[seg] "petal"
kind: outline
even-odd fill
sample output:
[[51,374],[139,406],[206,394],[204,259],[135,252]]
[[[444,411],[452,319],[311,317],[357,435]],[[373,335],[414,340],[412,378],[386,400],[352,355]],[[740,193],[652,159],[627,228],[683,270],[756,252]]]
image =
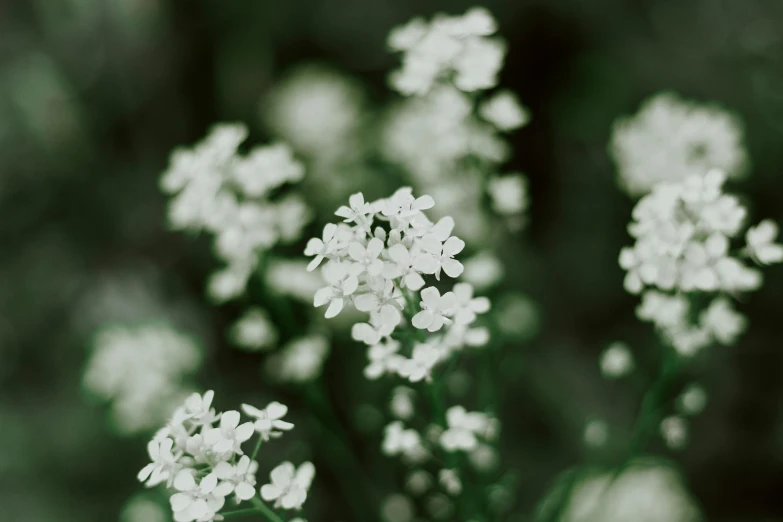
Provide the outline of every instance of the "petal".
[[361,311],[367,312],[374,311],[378,307],[379,301],[378,296],[373,293],[367,293],[354,296],[354,304],[357,309]]
[[434,207],[435,203],[434,199],[430,195],[425,195],[416,199],[414,203],[413,207],[418,210],[425,210]]
[[349,203],[352,208],[358,208],[364,205],[364,198],[362,193],[360,192],[354,194],[349,197]]
[[222,461],[215,466],[213,470],[217,477],[223,480],[231,478],[235,475],[235,467],[226,461]]
[[401,243],[397,243],[388,249],[388,255],[394,262],[407,267],[410,261],[410,256],[408,251],[406,247]]
[[421,329],[428,328],[432,324],[434,315],[431,311],[421,311],[415,315],[412,319],[412,323],[415,328]]
[[205,476],[201,481],[199,485],[199,489],[202,494],[208,494],[212,492],[217,485],[218,479],[216,472],[212,472]]
[[319,289],[314,295],[313,301],[314,307],[319,307],[329,302],[333,295],[333,290],[331,286]]
[[314,270],[314,269],[318,267],[324,258],[325,257],[321,255],[317,255],[307,266],[307,271],[310,272]]
[[431,228],[430,233],[435,236],[438,240],[442,241],[446,241],[450,236],[455,224],[453,218],[447,216],[442,218]]
[[216,486],[216,488],[212,492],[213,497],[221,498],[225,497],[232,493],[235,489],[234,483],[229,482],[222,482]]
[[194,519],[199,519],[205,516],[209,512],[209,507],[206,501],[202,499],[197,500],[189,507],[188,512],[190,516],[194,517]]
[[464,270],[462,263],[454,259],[447,259],[442,262],[442,266],[443,270],[449,277],[456,278],[460,276]]
[[377,258],[380,254],[384,246],[382,241],[376,238],[372,238],[368,243],[366,251],[370,258]]
[[192,497],[186,494],[182,493],[176,493],[170,497],[170,502],[173,512],[181,511],[189,507],[192,502]]
[[437,308],[440,301],[441,296],[437,288],[433,287],[427,287],[421,291],[420,295],[423,302],[427,307],[432,308]]
[[335,211],[335,215],[348,219],[352,217],[354,213],[349,207],[344,206],[340,206],[336,212]]
[[439,269],[439,265],[437,260],[434,256],[430,254],[422,253],[414,256],[413,261],[413,267],[419,272],[426,274],[433,274]]
[[331,241],[335,234],[337,230],[337,224],[330,223],[325,225],[323,232],[323,241],[327,243]]
[[262,417],[264,415],[263,411],[251,405],[246,404],[242,404],[241,409],[249,416],[256,418]]
[[490,310],[491,305],[490,300],[486,297],[478,297],[471,300],[470,305],[471,310],[476,313],[485,313]]
[[269,474],[273,484],[283,487],[287,486],[291,481],[295,474],[295,467],[290,461],[285,461],[278,466]]
[[255,491],[254,487],[247,483],[241,483],[236,486],[235,491],[236,496],[241,500],[247,500],[251,499],[254,495]]
[[442,242],[435,236],[431,234],[423,236],[419,241],[419,245],[423,251],[432,254],[436,255],[440,255],[442,250],[443,246]]
[[343,298],[334,298],[331,302],[325,313],[325,318],[329,319],[334,317],[340,313],[344,306],[344,302]]
[[421,275],[415,272],[411,272],[405,277],[404,281],[406,287],[412,290],[417,291],[424,286],[425,282]]
[[271,501],[279,498],[282,493],[281,489],[271,484],[268,484],[261,487],[260,494],[263,500],[267,501]]
[[254,431],[254,427],[252,422],[246,422],[236,428],[234,435],[234,439],[239,442],[244,442],[249,439],[252,435]]
[[467,302],[471,300],[473,293],[473,286],[469,283],[463,282],[459,282],[454,285],[452,291],[457,297],[460,302]]
[[137,479],[141,482],[145,482],[155,468],[157,464],[151,463],[140,470],[137,475]]
[[220,423],[221,429],[226,430],[233,429],[237,427],[240,421],[240,413],[235,410],[230,410],[223,413],[221,419]]
[[288,411],[288,407],[278,402],[272,402],[267,406],[266,411],[269,418],[274,419],[279,419],[285,416]]
[[348,255],[356,261],[360,262],[364,259],[366,255],[366,251],[364,247],[360,243],[356,242],[352,242],[348,247]]
[[192,490],[196,488],[196,483],[194,478],[192,474],[186,470],[181,470],[176,476],[173,484],[175,489],[179,491],[188,491]]
[[453,256],[459,253],[464,249],[465,245],[464,241],[454,236],[448,238],[443,245],[443,251],[444,255]]
[[304,254],[307,256],[315,255],[321,252],[324,248],[324,244],[322,240],[318,238],[312,238],[307,242]]
[[358,287],[359,283],[357,276],[350,276],[342,283],[342,291],[344,295],[350,295],[355,292]]

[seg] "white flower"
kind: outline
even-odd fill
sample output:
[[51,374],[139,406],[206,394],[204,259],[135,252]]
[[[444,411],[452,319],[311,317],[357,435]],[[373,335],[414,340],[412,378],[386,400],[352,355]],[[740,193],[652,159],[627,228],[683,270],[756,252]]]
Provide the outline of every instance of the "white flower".
[[677,416],[671,416],[662,420],[660,426],[661,434],[668,447],[675,450],[683,448],[686,445],[688,437],[688,426],[687,422],[684,418]]
[[761,265],[783,262],[783,245],[774,242],[778,235],[778,225],[773,221],[768,219],[764,220],[754,227],[749,228],[746,234],[747,247],[745,251],[757,263]]
[[527,180],[523,175],[514,173],[501,176],[493,176],[488,183],[488,191],[492,203],[492,207],[495,212],[504,216],[510,216],[519,215],[527,209],[528,205],[528,193]]
[[137,479],[141,482],[145,482],[149,488],[169,479],[179,467],[178,462],[178,458],[172,451],[174,441],[168,437],[161,440],[151,440],[148,444],[147,448],[149,456],[152,462],[144,467],[137,475]]
[[182,409],[178,411],[178,415],[175,415],[175,419],[179,414],[179,421],[187,420],[195,425],[200,426],[206,425],[211,423],[216,419],[215,410],[211,407],[214,396],[214,390],[209,390],[202,395],[195,393],[189,395],[185,401]]
[[457,324],[464,325],[468,325],[474,322],[476,318],[476,314],[485,313],[490,309],[490,302],[488,298],[484,297],[473,297],[473,286],[469,283],[458,283],[454,285],[452,292],[455,294],[455,301],[453,314],[454,320]]
[[388,373],[397,373],[406,359],[398,353],[400,346],[399,342],[389,338],[386,342],[375,344],[369,347],[367,351],[369,362],[364,371],[365,377],[371,380],[375,380]]
[[462,491],[462,483],[456,469],[442,469],[437,476],[440,484],[449,495],[454,496],[458,496]]
[[734,344],[741,334],[745,331],[747,324],[746,318],[735,310],[730,300],[726,298],[717,298],[711,302],[709,306],[700,316],[700,324],[707,331],[720,343],[726,345]]
[[316,292],[314,296],[314,306],[319,307],[329,303],[328,307],[325,314],[325,318],[331,318],[340,313],[344,306],[347,298],[357,290],[359,282],[357,276],[349,272],[349,268],[348,263],[330,262],[323,269],[323,275],[325,280],[330,286],[325,287]]
[[253,425],[256,432],[258,432],[263,440],[267,441],[281,436],[283,431],[290,431],[295,425],[281,419],[288,413],[288,407],[278,402],[272,402],[263,409],[259,409],[247,404],[242,404],[242,409],[247,415],[256,419]]
[[626,344],[621,342],[614,342],[601,354],[600,361],[600,366],[603,376],[609,379],[616,379],[627,375],[634,369],[634,361],[633,356]]
[[610,152],[617,166],[619,182],[628,193],[636,196],[645,194],[662,181],[680,181],[697,172],[704,172],[712,168],[720,168],[733,177],[742,176],[747,169],[748,160],[743,141],[742,123],[736,115],[717,106],[700,104],[682,99],[674,93],[663,92],[647,100],[635,116],[618,120],[614,126],[610,147]]
[[395,456],[400,455],[410,462],[420,462],[426,459],[428,454],[422,443],[421,437],[417,431],[411,428],[405,430],[404,425],[401,421],[394,421],[386,426],[384,433],[384,438],[382,444],[382,452],[388,456]]
[[461,263],[452,258],[464,249],[465,245],[464,241],[454,236],[448,238],[444,242],[434,234],[429,234],[421,238],[420,245],[423,253],[416,256],[413,263],[415,268],[420,271],[427,274],[434,274],[438,280],[442,269],[449,277],[455,278],[460,276],[464,268]]
[[470,451],[476,448],[480,437],[487,439],[492,439],[496,436],[498,427],[496,420],[481,412],[467,412],[463,406],[453,406],[446,413],[448,428],[440,435],[440,445],[448,451]]
[[367,244],[366,247],[357,241],[350,243],[348,247],[348,254],[361,269],[360,273],[366,272],[369,276],[376,276],[380,274],[384,266],[383,262],[379,256],[384,247],[383,241],[377,238],[371,238]]
[[223,506],[225,502],[224,496],[219,488],[217,475],[213,472],[202,478],[197,485],[191,470],[182,470],[177,475],[174,481],[174,487],[178,492],[171,496],[170,500],[175,522],[206,522],[214,520],[217,513]]
[[350,196],[349,201],[349,206],[342,206],[334,213],[338,216],[344,218],[344,222],[349,223],[355,222],[357,226],[368,227],[372,224],[368,221],[368,217],[372,212],[372,208],[364,199],[363,194],[360,192]]
[[302,383],[313,380],[320,375],[323,365],[329,353],[329,340],[320,335],[310,335],[290,341],[280,352],[269,357],[265,369],[266,374],[272,379],[282,382]]
[[380,278],[373,278],[368,280],[367,287],[368,292],[358,294],[354,296],[354,305],[359,310],[371,313],[372,323],[384,326],[394,327],[400,323],[402,318],[400,312],[404,307],[404,299],[400,290],[391,280]]
[[253,149],[247,156],[234,163],[233,178],[237,183],[246,197],[255,198],[264,196],[271,190],[287,182],[300,182],[304,175],[304,168],[302,164],[295,160],[292,150],[286,144],[278,143]]
[[521,105],[517,97],[513,92],[506,90],[501,90],[496,93],[490,98],[483,101],[479,107],[479,114],[487,121],[491,123],[501,131],[508,132],[524,126],[530,121],[530,115],[526,108]]
[[391,246],[388,250],[388,255],[391,261],[385,266],[384,272],[384,276],[391,278],[402,277],[402,282],[401,287],[410,289],[416,291],[420,290],[425,284],[424,280],[413,265],[413,260],[408,249],[402,243],[398,243]]
[[253,351],[271,347],[277,340],[277,331],[264,310],[256,307],[246,310],[242,317],[235,322],[231,328],[230,335],[236,345],[246,349]]
[[410,382],[418,382],[426,379],[428,382],[431,378],[431,372],[434,366],[441,360],[443,353],[438,347],[428,343],[416,343],[413,349],[412,358],[408,359],[401,363],[398,369],[398,374],[403,377],[407,378]]
[[438,331],[443,325],[451,322],[450,316],[453,312],[457,298],[453,292],[447,292],[442,297],[436,287],[428,287],[421,291],[421,297],[422,301],[420,303],[422,310],[415,315],[412,320],[413,326],[419,329],[426,329],[431,332]]
[[235,465],[225,461],[220,462],[214,467],[214,472],[218,479],[222,481],[220,485],[227,495],[233,492],[237,502],[248,500],[255,495],[255,489],[256,481],[255,474],[258,468],[258,463],[255,461],[251,461],[247,455],[243,455]]
[[253,422],[247,422],[240,425],[240,412],[233,410],[224,412],[221,416],[219,427],[210,429],[204,432],[204,441],[216,453],[220,453],[233,452],[242,455],[241,444],[246,441],[252,436],[254,429]]
[[342,247],[340,240],[340,234],[338,234],[338,225],[330,223],[324,226],[323,235],[323,239],[315,238],[311,238],[308,242],[304,253],[308,256],[316,256],[307,267],[307,271],[311,271],[318,267],[324,258],[332,259]]
[[413,389],[405,386],[398,386],[393,389],[390,404],[390,409],[393,415],[399,419],[408,420],[415,414],[414,400],[413,402],[415,392]]
[[275,468],[270,475],[271,483],[261,487],[260,494],[264,501],[275,501],[274,508],[282,508],[286,510],[301,509],[307,497],[308,492],[315,474],[315,468],[312,463],[306,462],[300,465],[298,469],[290,462],[286,461]]
[[696,384],[691,384],[683,391],[677,399],[678,410],[684,415],[696,415],[702,412],[706,406],[708,398],[707,393],[704,388]]
[[586,423],[583,435],[583,438],[586,445],[591,448],[599,448],[605,446],[609,438],[609,428],[606,422],[598,419],[593,419]]

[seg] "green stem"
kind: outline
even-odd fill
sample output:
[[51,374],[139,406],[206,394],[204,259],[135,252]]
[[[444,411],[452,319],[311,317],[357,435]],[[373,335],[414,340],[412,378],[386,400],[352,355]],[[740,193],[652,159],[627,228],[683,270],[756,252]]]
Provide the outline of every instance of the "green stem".
[[258,452],[260,448],[263,441],[263,438],[259,435],[258,439],[251,455],[250,459],[251,461],[255,460]]
[[284,520],[279,516],[270,508],[262,501],[258,497],[254,497],[249,500],[255,507],[257,511],[262,513],[266,518],[270,522],[284,522]]

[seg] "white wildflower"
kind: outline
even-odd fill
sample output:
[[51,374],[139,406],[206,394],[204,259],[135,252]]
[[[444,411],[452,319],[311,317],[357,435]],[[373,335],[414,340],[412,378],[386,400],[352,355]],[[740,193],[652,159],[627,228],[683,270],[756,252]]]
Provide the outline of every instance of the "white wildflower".
[[230,335],[236,345],[242,348],[253,351],[269,348],[275,344],[278,336],[277,331],[265,311],[259,308],[251,308],[246,310],[242,317],[235,322],[230,331]]
[[308,492],[315,474],[315,468],[311,462],[302,463],[297,469],[291,462],[286,461],[275,468],[270,475],[271,483],[261,487],[261,497],[266,501],[274,501],[275,508],[281,508],[286,510],[301,509],[307,497]]
[[513,92],[506,90],[501,90],[496,93],[490,98],[483,101],[479,107],[479,114],[487,121],[497,127],[499,131],[507,132],[515,130],[524,126],[530,121],[530,115],[526,108],[521,105],[517,97]]
[[746,240],[747,244],[746,253],[757,263],[761,265],[780,263],[783,259],[783,245],[774,242],[778,235],[778,225],[773,221],[768,219],[764,220],[754,227],[749,228],[746,234]]
[[242,410],[249,416],[256,419],[253,424],[255,431],[259,433],[263,441],[265,441],[282,436],[284,431],[290,431],[294,426],[292,423],[282,420],[288,411],[288,407],[278,402],[272,402],[263,409],[259,409],[247,404],[242,404]]
[[609,379],[616,379],[627,375],[634,369],[634,361],[633,356],[627,345],[621,342],[614,342],[601,354],[600,361],[600,366],[603,376]]

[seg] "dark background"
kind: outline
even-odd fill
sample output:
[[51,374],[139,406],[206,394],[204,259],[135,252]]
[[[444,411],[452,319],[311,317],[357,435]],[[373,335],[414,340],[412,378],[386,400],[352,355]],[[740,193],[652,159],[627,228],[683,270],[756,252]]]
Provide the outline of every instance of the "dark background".
[[[238,310],[204,304],[203,285],[214,264],[205,238],[195,241],[165,230],[165,199],[156,186],[172,147],[198,141],[215,121],[244,121],[250,126],[252,144],[268,139],[259,118],[258,101],[288,67],[303,61],[322,60],[367,82],[376,104],[390,97],[384,76],[398,62],[383,46],[388,29],[416,15],[464,12],[473,2],[351,0],[235,1],[91,0],[0,0],[0,467],[0,519],[12,521],[114,521],[124,501],[139,488],[133,477],[144,462],[145,439],[120,439],[107,426],[102,408],[85,400],[79,383],[92,330],[105,319],[122,320],[124,312],[95,305],[108,280],[128,281],[118,294],[133,299],[140,279],[154,299],[139,305],[149,317],[178,318],[204,336],[210,351],[200,384],[219,391],[230,383],[237,401],[258,387],[257,358],[230,350],[221,334]],[[555,475],[581,460],[581,430],[586,417],[599,416],[618,426],[630,426],[640,396],[626,385],[601,380],[596,356],[611,340],[626,340],[642,362],[654,361],[655,339],[651,329],[634,318],[636,299],[624,293],[617,258],[633,202],[616,188],[614,168],[605,150],[614,118],[636,111],[641,100],[662,89],[672,89],[689,98],[718,101],[742,115],[752,165],[750,177],[732,187],[746,196],[753,216],[782,222],[783,3],[778,0],[611,1],[483,1],[495,15],[510,46],[501,84],[517,92],[533,114],[532,124],[513,135],[514,157],[510,166],[529,175],[533,201],[529,228],[503,254],[510,287],[526,292],[540,305],[540,332],[533,341],[505,346],[509,362],[499,385],[506,406],[503,416],[506,464],[520,470],[514,513],[529,513]],[[711,396],[707,410],[692,423],[691,444],[675,456],[710,522],[763,522],[783,518],[783,398],[780,312],[776,303],[783,289],[783,274],[775,267],[767,272],[765,288],[739,305],[752,324],[736,348],[715,347],[692,370]],[[351,423],[352,393],[343,376],[362,367],[361,349],[348,341],[336,344],[325,373],[342,418]],[[311,506],[311,520],[333,520],[349,516],[331,481],[324,479]],[[368,456],[378,440],[366,439]],[[658,442],[650,451],[668,454]]]

